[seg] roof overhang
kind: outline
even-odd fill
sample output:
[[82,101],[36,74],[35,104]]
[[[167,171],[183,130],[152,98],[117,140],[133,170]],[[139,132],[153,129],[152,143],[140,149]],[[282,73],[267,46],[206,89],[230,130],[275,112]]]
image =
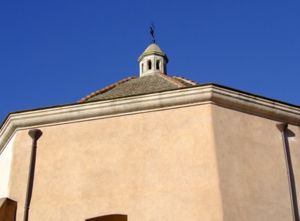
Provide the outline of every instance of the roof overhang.
[[207,103],[211,103],[228,108],[260,116],[281,122],[284,122],[295,125],[300,125],[300,107],[273,100],[255,95],[214,84],[205,84],[192,87],[142,95],[128,97],[109,100],[97,101],[67,105],[19,112],[9,114],[0,129],[0,154],[7,142],[17,130],[54,125],[65,123],[77,122],[95,119],[105,118],[113,116],[142,112],[179,107],[197,105]]

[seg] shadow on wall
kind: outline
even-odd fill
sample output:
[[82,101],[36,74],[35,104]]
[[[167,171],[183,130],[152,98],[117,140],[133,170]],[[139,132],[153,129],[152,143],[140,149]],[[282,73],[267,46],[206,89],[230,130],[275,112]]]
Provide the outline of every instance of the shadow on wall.
[[289,143],[289,139],[287,138],[294,137],[295,137],[295,133],[288,129],[288,124],[286,123],[280,123],[282,124],[277,124],[277,128],[281,131],[285,156],[286,161],[287,173],[289,181],[290,188],[291,204],[293,211],[293,215],[294,221],[300,221],[299,214],[298,205],[297,194],[295,178],[293,169],[293,165],[291,155]]
[[4,198],[0,199],[0,221],[15,221],[16,218],[17,202],[12,200],[8,198]]
[[116,214],[112,214],[110,215],[101,216],[97,217],[88,219],[85,220],[88,221],[127,221],[127,215]]
[[293,137],[295,137],[295,133],[289,129],[286,130],[286,135],[288,138]]

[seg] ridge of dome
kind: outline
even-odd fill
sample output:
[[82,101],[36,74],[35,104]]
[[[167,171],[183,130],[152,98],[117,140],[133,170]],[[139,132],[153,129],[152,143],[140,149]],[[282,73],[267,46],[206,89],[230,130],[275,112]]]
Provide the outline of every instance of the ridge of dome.
[[144,57],[148,55],[154,54],[162,56],[167,58],[166,54],[165,54],[159,46],[155,43],[151,43],[144,51],[140,56],[138,59],[139,61]]

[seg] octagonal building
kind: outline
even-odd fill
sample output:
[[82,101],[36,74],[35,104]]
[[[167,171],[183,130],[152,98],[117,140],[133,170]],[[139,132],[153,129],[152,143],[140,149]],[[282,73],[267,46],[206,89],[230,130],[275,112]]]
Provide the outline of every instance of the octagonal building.
[[300,173],[300,107],[216,84],[199,84],[183,77],[169,75],[167,71],[168,57],[157,44],[151,43],[139,58],[139,76],[128,77],[83,97],[80,101],[72,104],[17,112],[9,114],[3,123],[0,130],[0,221],[180,221],[299,221]]

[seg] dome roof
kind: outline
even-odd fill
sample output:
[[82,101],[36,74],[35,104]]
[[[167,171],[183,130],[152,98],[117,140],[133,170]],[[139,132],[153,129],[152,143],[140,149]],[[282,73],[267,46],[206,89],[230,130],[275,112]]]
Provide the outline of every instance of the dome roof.
[[138,60],[140,61],[143,57],[147,55],[154,54],[159,55],[164,57],[168,60],[166,55],[156,43],[151,43],[144,51],[141,56],[140,56]]
[[153,43],[151,44],[145,49],[144,53],[149,53],[154,52],[163,53],[163,52],[157,44]]
[[157,74],[155,75],[151,75],[143,77],[144,78],[129,77],[90,94],[81,99],[79,102],[85,102],[99,100],[103,100],[120,98],[125,97],[145,94],[154,93],[171,90],[182,88],[191,87],[198,84],[194,82],[181,77],[175,76],[170,76],[163,74]]

